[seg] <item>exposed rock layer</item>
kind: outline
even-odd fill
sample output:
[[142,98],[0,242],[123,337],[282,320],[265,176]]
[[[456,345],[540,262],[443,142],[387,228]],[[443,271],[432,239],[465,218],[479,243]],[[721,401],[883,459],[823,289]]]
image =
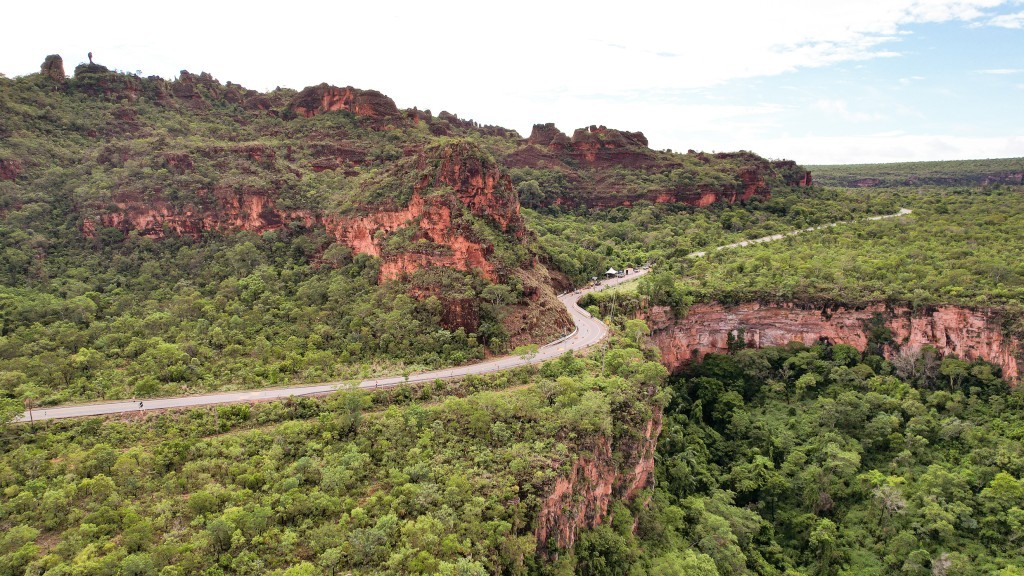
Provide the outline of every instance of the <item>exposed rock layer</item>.
[[1002,334],[998,315],[993,311],[972,309],[953,306],[942,306],[916,311],[903,307],[891,308],[878,304],[859,309],[842,308],[835,310],[807,309],[792,305],[768,305],[752,302],[729,307],[718,304],[698,304],[691,307],[685,317],[674,320],[667,308],[657,307],[646,314],[652,330],[652,339],[661,351],[663,363],[672,371],[709,353],[724,353],[728,351],[729,336],[742,330],[747,346],[754,347],[781,346],[795,340],[811,346],[823,340],[852,345],[863,352],[868,342],[866,325],[877,313],[892,332],[893,343],[885,347],[885,356],[890,357],[903,350],[915,351],[926,345],[932,345],[943,355],[949,354],[969,360],[982,359],[1000,366],[1004,378],[1013,381],[1018,380],[1022,353],[1021,342]]
[[613,500],[631,501],[641,491],[653,484],[654,458],[657,440],[662,427],[662,409],[655,406],[651,420],[646,423],[642,435],[627,446],[613,447],[626,457],[624,462],[618,464],[613,455],[612,442],[605,436],[597,437],[593,450],[574,461],[567,476],[560,477],[544,501],[537,519],[536,537],[540,546],[553,544],[560,549],[572,548],[579,530],[594,527],[607,520],[609,507]]
[[[357,215],[341,215],[279,208],[271,193],[255,189],[239,190],[224,187],[198,190],[199,203],[176,204],[130,192],[117,195],[105,210],[83,224],[83,231],[91,236],[99,226],[117,228],[126,232],[133,230],[144,236],[161,237],[171,234],[197,237],[208,231],[246,230],[261,233],[298,222],[307,227],[323,226],[334,239],[355,251],[382,258],[381,280],[389,280],[428,266],[445,266],[467,271],[478,269],[490,280],[497,281],[500,275],[490,258],[495,246],[475,236],[471,228],[458,224],[463,209],[487,221],[515,241],[523,241],[526,233],[517,198],[509,178],[495,165],[463,144],[454,144],[422,155],[418,163],[423,174],[408,204],[401,207],[387,205],[367,206]],[[232,152],[246,155],[255,162],[272,164],[276,156],[273,149],[261,146],[246,146]],[[388,251],[386,244],[389,235],[410,227],[409,239],[415,250]],[[188,154],[165,154],[165,163],[173,172],[186,173],[193,167]],[[440,188],[452,193],[433,193]]]
[[374,90],[360,90],[352,87],[338,88],[324,83],[317,86],[307,87],[295,96],[290,105],[290,109],[300,116],[309,117],[323,113],[341,110],[348,111],[360,116],[365,116],[373,118],[398,115],[397,107],[392,99]]
[[44,75],[50,77],[53,81],[62,82],[65,80],[65,74],[62,57],[59,55],[54,54],[47,56],[41,66],[40,72]]
[[[781,178],[786,184],[798,185],[804,173],[792,178],[782,174],[772,163],[750,152],[710,154],[691,152],[686,157],[650,150],[646,137],[640,132],[619,131],[602,126],[593,126],[576,130],[570,138],[551,124],[537,124],[524,146],[506,157],[505,161],[510,167],[554,170],[562,173],[571,190],[544,202],[572,207],[607,208],[632,205],[640,201],[655,203],[681,203],[701,207],[720,201],[730,203],[750,200],[756,196],[770,196],[770,178]],[[622,170],[649,175],[659,174],[665,185],[628,186],[616,173]],[[719,177],[713,180],[703,180],[700,175],[706,169]]]

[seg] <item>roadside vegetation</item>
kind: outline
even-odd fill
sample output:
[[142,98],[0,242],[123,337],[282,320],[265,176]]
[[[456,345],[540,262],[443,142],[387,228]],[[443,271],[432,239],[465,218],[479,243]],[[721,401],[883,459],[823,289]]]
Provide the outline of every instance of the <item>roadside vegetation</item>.
[[535,537],[537,511],[556,480],[604,437],[612,442],[615,460],[626,471],[635,456],[628,448],[650,419],[666,372],[648,350],[637,349],[634,338],[616,338],[604,361],[566,356],[545,365],[450,383],[439,381],[375,392],[345,391],[324,400],[305,399],[103,419],[98,418],[7,427],[0,435],[0,574],[349,574],[550,574],[572,565],[572,551],[561,551],[561,562],[544,562]]
[[638,267],[648,262],[675,262],[696,251],[744,240],[840,221],[857,219],[865,216],[896,213],[900,208],[898,200],[890,193],[863,194],[858,192],[834,189],[783,187],[774,191],[770,199],[754,199],[746,203],[734,205],[714,204],[704,209],[677,204],[654,204],[640,202],[633,206],[598,210],[581,209],[566,211],[557,207],[539,210],[524,210],[528,225],[536,232],[541,250],[546,253],[554,266],[568,275],[577,284],[585,283],[593,276],[602,276],[608,268]]

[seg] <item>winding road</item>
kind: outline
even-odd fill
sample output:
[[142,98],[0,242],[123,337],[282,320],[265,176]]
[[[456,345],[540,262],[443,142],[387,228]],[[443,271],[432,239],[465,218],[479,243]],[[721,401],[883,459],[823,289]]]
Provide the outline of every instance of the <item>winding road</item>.
[[[635,280],[647,273],[650,269],[639,269],[635,273],[622,277],[610,278],[591,287],[560,295],[559,300],[566,308],[577,328],[572,333],[539,348],[536,353],[522,356],[506,356],[474,364],[412,374],[407,377],[398,376],[370,379],[354,384],[350,381],[339,381],[310,385],[253,390],[222,392],[189,396],[71,405],[34,408],[31,415],[26,412],[15,418],[15,422],[37,421],[184,408],[211,405],[255,402],[283,399],[294,396],[321,395],[348,388],[372,389],[391,387],[399,384],[458,378],[470,375],[486,374],[532,364],[538,364],[558,357],[566,352],[583,350],[601,342],[608,335],[608,326],[578,306],[578,301],[583,295]],[[805,232],[836,226],[847,222],[839,222],[726,245],[715,250],[721,250],[777,240]],[[902,209],[896,214],[866,218],[866,220],[877,220],[911,214],[909,209]],[[708,251],[689,253],[692,258],[705,256]]]
[[[337,381],[311,385],[253,390],[224,392],[187,396],[97,403],[35,408],[31,415],[33,421],[61,419],[203,406],[276,400],[296,396],[321,395],[353,387],[371,389],[391,387],[399,384],[458,378],[470,375],[486,374],[554,359],[568,351],[582,350],[601,342],[608,333],[608,326],[578,306],[577,302],[585,294],[633,280],[649,271],[643,269],[627,276],[608,279],[592,287],[560,295],[559,300],[566,308],[577,328],[572,333],[539,348],[536,353],[522,356],[506,356],[468,365],[412,374],[408,378],[397,376],[364,380],[354,385],[352,381]],[[30,416],[27,411],[14,420],[18,422],[29,422]]]

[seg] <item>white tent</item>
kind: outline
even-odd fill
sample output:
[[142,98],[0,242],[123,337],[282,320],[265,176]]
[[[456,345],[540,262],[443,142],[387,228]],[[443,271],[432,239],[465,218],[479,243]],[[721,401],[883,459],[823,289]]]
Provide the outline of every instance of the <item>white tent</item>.
[[615,270],[616,269],[610,267],[608,271],[607,270],[606,275],[617,275],[619,272]]

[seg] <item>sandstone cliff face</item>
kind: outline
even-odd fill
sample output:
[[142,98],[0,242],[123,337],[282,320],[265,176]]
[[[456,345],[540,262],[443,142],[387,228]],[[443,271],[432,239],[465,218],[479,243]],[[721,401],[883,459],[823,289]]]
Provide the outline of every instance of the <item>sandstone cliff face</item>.
[[307,87],[293,98],[288,108],[297,114],[306,118],[332,111],[345,110],[360,116],[367,116],[373,118],[398,115],[398,110],[393,100],[377,91],[369,90],[361,90],[350,87],[340,88],[323,83],[317,86]]
[[[507,175],[465,144],[452,144],[434,152],[423,154],[417,164],[424,175],[416,185],[411,201],[405,207],[368,206],[364,214],[353,216],[314,213],[307,210],[286,210],[277,206],[271,194],[261,190],[221,188],[197,191],[201,203],[180,205],[130,192],[117,195],[107,209],[83,223],[83,233],[91,236],[99,226],[117,228],[126,232],[134,230],[144,236],[161,237],[171,234],[197,237],[207,231],[247,230],[260,233],[277,229],[297,221],[308,227],[323,226],[331,236],[354,251],[382,258],[381,281],[390,280],[424,267],[445,266],[467,271],[478,269],[491,281],[499,281],[495,264],[489,260],[495,248],[474,236],[471,230],[457,221],[463,207],[474,215],[488,221],[514,241],[522,241],[526,233],[516,194]],[[418,250],[389,253],[384,246],[389,234],[412,226],[410,238]],[[272,166],[277,156],[272,148],[254,145],[240,147],[231,153],[247,155],[254,162]],[[190,172],[193,164],[188,154],[170,153],[163,158],[167,167],[178,174]],[[450,190],[451,193],[433,193],[437,189]]]
[[613,500],[631,501],[642,490],[652,485],[656,443],[662,427],[662,409],[656,406],[651,420],[647,422],[642,436],[629,446],[616,447],[626,456],[626,461],[620,464],[615,463],[612,442],[606,437],[598,437],[592,451],[579,457],[573,462],[568,475],[558,479],[547,497],[543,500],[535,534],[540,548],[553,544],[560,549],[573,547],[580,529],[592,528],[608,520],[608,509]]
[[[493,252],[493,247],[466,236],[453,222],[452,208],[445,203],[445,197],[424,197],[417,191],[407,207],[394,211],[381,211],[364,216],[335,218],[328,216],[324,220],[327,230],[332,236],[358,253],[364,253],[382,258],[380,277],[381,281],[391,280],[421,268],[433,266],[445,266],[466,271],[478,269],[491,281],[499,280],[494,265],[487,259]],[[385,255],[384,243],[388,235],[408,226],[416,227],[410,240],[415,241],[425,240],[439,248],[431,252],[403,252]]]
[[[779,174],[767,160],[748,152],[709,154],[691,152],[686,157],[657,152],[648,148],[648,140],[642,133],[621,131],[598,125],[576,130],[571,138],[562,133],[552,124],[537,124],[523,146],[506,157],[505,161],[510,167],[552,170],[561,172],[572,191],[549,200],[550,204],[572,207],[581,206],[600,209],[632,205],[640,201],[655,203],[680,203],[701,207],[720,201],[732,203],[770,194],[769,178]],[[642,179],[660,173],[665,181],[673,181],[681,171],[693,176],[689,183],[670,184],[663,187],[637,186],[621,179],[622,170],[632,172]],[[716,178],[712,184],[701,178],[695,165],[703,164],[725,178]],[[790,182],[780,176],[780,180],[789,185],[797,185],[799,177]]]
[[[271,198],[264,192],[256,190],[236,191],[232,189],[217,188],[211,191],[201,189],[199,196],[209,201],[204,205],[176,205],[163,200],[142,198],[139,194],[127,193],[116,196],[111,203],[111,209],[83,222],[83,232],[90,237],[99,226],[119,229],[125,232],[136,231],[141,235],[156,238],[174,235],[198,237],[207,231],[222,231],[243,230],[262,232],[278,229],[294,221],[300,221],[310,227],[320,219],[307,211],[292,211],[278,209]],[[189,164],[179,158],[170,165],[181,167]]]
[[1022,356],[1021,342],[1003,335],[995,312],[950,306],[942,306],[918,312],[905,308],[887,308],[881,303],[861,309],[840,309],[833,311],[800,308],[793,305],[768,305],[752,302],[730,307],[714,304],[698,304],[691,307],[684,318],[673,319],[667,309],[659,307],[647,312],[647,319],[652,329],[652,339],[661,351],[663,363],[672,371],[709,353],[727,353],[729,335],[743,329],[747,345],[753,347],[782,346],[792,341],[812,345],[823,340],[852,345],[862,352],[868,344],[865,324],[876,314],[880,314],[893,335],[895,346],[886,346],[885,355],[890,358],[900,350],[916,351],[925,345],[932,345],[941,353],[971,360],[983,359],[1001,367],[1004,378],[1015,382],[1020,376],[1019,368]]
[[417,192],[430,188],[449,187],[456,192],[460,201],[476,216],[488,219],[502,231],[521,239],[525,236],[525,224],[520,213],[520,205],[511,180],[500,167],[477,154],[466,144],[445,146],[440,152],[440,159],[435,169],[430,170],[428,155],[422,155],[419,164],[420,170],[429,170],[416,186]]

